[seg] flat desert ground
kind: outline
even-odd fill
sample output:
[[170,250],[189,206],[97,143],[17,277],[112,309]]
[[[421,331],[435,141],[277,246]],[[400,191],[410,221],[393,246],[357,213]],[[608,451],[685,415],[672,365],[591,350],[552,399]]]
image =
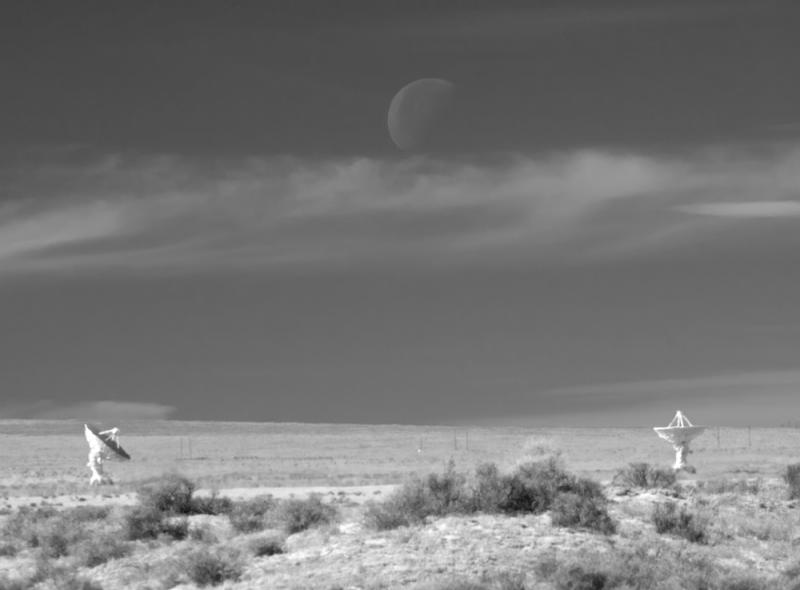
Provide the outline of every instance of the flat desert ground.
[[[0,421],[0,508],[6,520],[21,508],[49,506],[61,509],[84,505],[107,505],[118,511],[137,503],[137,488],[175,472],[195,482],[201,495],[213,493],[239,500],[267,494],[280,498],[302,498],[314,492],[339,509],[337,523],[287,536],[283,554],[249,558],[239,579],[222,582],[224,588],[379,588],[412,587],[457,579],[486,581],[489,587],[513,575],[525,589],[560,587],[541,573],[543,560],[578,559],[618,550],[667,552],[674,559],[702,559],[719,572],[790,584],[800,550],[800,509],[788,497],[782,478],[788,464],[800,462],[800,430],[789,428],[710,428],[693,443],[690,458],[696,474],[680,473],[683,495],[657,490],[624,491],[611,484],[615,472],[632,461],[668,468],[674,458],[672,448],[649,428],[542,428],[191,422],[164,421],[119,423],[121,444],[133,456],[130,462],[106,464],[114,485],[88,487],[87,448],[80,421]],[[412,477],[442,472],[451,460],[457,471],[470,474],[479,464],[492,462],[505,473],[524,463],[557,456],[567,470],[602,483],[610,502],[609,514],[620,524],[612,536],[553,526],[547,514],[515,516],[484,514],[430,518],[418,525],[381,532],[363,525],[363,504],[388,497],[398,485]],[[105,588],[196,587],[181,575],[161,576],[161,566],[200,541],[189,539],[168,544],[141,545],[130,555],[94,567],[76,566],[82,578]],[[649,517],[653,504],[674,499],[704,513],[714,541],[701,545],[656,533]],[[230,530],[223,517],[200,515],[192,525],[212,528],[216,545],[243,549],[253,539]],[[36,554],[33,549],[0,558],[0,574],[13,580],[35,566]],[[738,482],[752,491],[732,492]]]

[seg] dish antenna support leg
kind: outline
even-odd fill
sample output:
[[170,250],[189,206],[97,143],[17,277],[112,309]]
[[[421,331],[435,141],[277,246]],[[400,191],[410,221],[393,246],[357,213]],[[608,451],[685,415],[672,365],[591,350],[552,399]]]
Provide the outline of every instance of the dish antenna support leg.
[[688,456],[691,452],[689,446],[689,442],[685,442],[679,443],[672,444],[676,454],[675,459],[675,463],[673,466],[674,471],[681,470],[686,468],[688,463],[687,460]]
[[113,482],[110,477],[105,474],[103,467],[104,458],[102,451],[99,451],[92,449],[89,453],[87,466],[89,467],[92,473],[90,480],[90,485],[112,484]]
[[[100,442],[95,436],[90,436],[88,428],[85,428],[87,441],[90,447],[87,465],[91,471],[90,486],[108,484],[113,484],[113,480],[104,472],[103,463],[107,460],[112,459],[112,453],[108,447]],[[104,436],[113,442],[118,443],[118,428],[111,429],[99,432],[99,435]]]

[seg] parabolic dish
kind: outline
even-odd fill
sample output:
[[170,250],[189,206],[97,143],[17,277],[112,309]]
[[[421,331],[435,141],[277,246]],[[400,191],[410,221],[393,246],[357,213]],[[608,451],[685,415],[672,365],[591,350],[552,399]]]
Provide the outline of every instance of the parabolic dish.
[[689,442],[701,434],[706,430],[706,426],[669,426],[665,427],[653,427],[658,436],[673,444],[680,444]]
[[112,451],[116,457],[122,460],[130,460],[131,458],[129,454],[123,449],[119,443],[106,434],[102,434],[97,427],[85,424],[85,432],[87,439],[95,440]]

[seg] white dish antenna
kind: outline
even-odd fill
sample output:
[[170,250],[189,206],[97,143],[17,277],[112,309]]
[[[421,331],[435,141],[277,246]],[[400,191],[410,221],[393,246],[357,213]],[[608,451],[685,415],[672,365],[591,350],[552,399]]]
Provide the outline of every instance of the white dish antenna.
[[676,461],[672,468],[676,470],[688,468],[687,461],[688,454],[691,452],[689,447],[692,440],[701,434],[706,430],[707,426],[695,426],[690,421],[679,409],[675,416],[667,427],[653,427],[658,436],[673,445],[676,455]]
[[90,448],[87,465],[91,471],[90,485],[95,485],[114,482],[105,473],[103,467],[104,461],[123,461],[130,460],[130,455],[120,446],[117,428],[101,431],[95,427],[84,424],[84,434]]

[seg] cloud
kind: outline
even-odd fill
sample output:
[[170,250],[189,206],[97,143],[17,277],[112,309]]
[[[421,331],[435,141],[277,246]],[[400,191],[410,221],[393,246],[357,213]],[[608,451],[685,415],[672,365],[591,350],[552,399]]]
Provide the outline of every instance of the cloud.
[[681,211],[694,214],[738,218],[771,218],[794,217],[800,216],[800,201],[787,201],[766,201],[698,203],[676,207]]
[[[392,160],[365,158],[325,160],[284,157],[256,157],[218,160],[173,156],[134,157],[115,154],[98,157],[59,157],[57,152],[21,167],[0,170],[10,189],[0,207],[0,272],[111,271],[193,271],[317,265],[454,264],[491,264],[516,260],[543,262],[633,257],[682,247],[693,238],[720,231],[720,220],[797,215],[798,202],[790,199],[800,185],[800,149],[786,146],[756,153],[716,150],[671,157],[586,150],[540,157],[513,155],[454,160],[419,158]],[[737,231],[733,223],[724,230]]]
[[45,400],[34,404],[9,406],[0,409],[0,415],[5,419],[51,419],[55,420],[72,419],[90,422],[94,421],[109,422],[132,420],[161,420],[166,419],[176,411],[174,407],[157,403],[106,401],[81,401],[66,404]]
[[554,389],[540,394],[541,404],[551,400],[560,415],[576,417],[579,423],[627,426],[649,426],[666,425],[678,409],[684,411],[696,424],[715,425],[778,425],[800,414],[800,401],[795,394],[800,386],[800,370],[772,370],[653,380],[599,384]]

